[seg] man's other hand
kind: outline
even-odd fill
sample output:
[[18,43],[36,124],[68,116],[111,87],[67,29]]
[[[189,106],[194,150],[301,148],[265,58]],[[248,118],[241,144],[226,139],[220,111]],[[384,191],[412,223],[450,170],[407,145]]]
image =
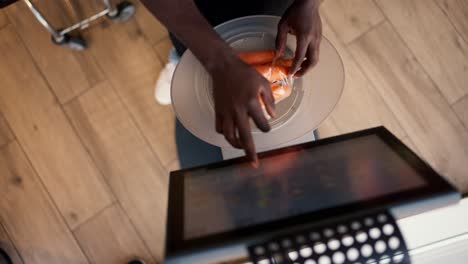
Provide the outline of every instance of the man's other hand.
[[278,32],[276,40],[276,48],[279,54],[283,54],[285,48],[288,32],[296,36],[297,44],[292,67],[291,66],[290,74],[294,74],[297,78],[306,73],[309,69],[317,64],[319,57],[319,51],[322,34],[322,24],[319,12],[320,0],[296,0],[288,9],[283,16],[278,25]]

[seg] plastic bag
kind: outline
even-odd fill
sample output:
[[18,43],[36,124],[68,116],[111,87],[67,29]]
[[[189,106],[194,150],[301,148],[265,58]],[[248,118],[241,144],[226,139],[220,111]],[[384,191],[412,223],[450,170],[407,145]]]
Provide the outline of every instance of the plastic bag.
[[[273,95],[276,104],[283,100],[287,98],[292,94],[293,84],[294,80],[292,76],[288,75],[288,68],[276,65],[276,66],[271,67],[271,65],[267,71],[260,72],[264,77],[270,81],[270,85]],[[271,117],[267,112],[263,100],[259,98],[264,113],[269,121]]]

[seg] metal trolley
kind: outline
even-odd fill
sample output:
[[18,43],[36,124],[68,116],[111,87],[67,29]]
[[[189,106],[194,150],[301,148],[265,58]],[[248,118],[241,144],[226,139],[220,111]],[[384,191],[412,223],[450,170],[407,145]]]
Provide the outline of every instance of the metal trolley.
[[[130,1],[123,1],[115,5],[111,3],[111,0],[102,0],[105,8],[101,11],[94,15],[84,19],[75,24],[63,29],[58,29],[51,25],[45,17],[31,0],[23,0],[36,18],[51,34],[51,39],[54,44],[66,47],[74,50],[81,51],[87,48],[87,43],[81,36],[68,34],[72,31],[88,27],[91,22],[101,17],[105,16],[110,19],[115,21],[124,22],[128,21],[134,14],[136,10],[135,6]],[[17,1],[11,0],[5,0],[9,4]],[[1,5],[2,0],[0,0]]]

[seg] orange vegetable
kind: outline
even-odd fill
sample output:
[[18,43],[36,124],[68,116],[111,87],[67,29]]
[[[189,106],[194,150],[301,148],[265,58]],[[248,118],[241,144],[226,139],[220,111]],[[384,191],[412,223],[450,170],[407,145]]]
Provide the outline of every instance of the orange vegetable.
[[[245,62],[250,65],[254,65],[271,63],[273,60],[275,56],[275,52],[273,51],[261,51],[257,52],[243,52],[239,53],[239,57]],[[292,59],[278,59],[275,65],[281,66],[289,68],[292,66]]]
[[288,69],[286,67],[280,66],[271,67],[271,65],[267,64],[263,64],[265,65],[254,65],[253,67],[268,80],[272,83],[273,82],[281,80],[287,77],[288,73]]
[[[275,57],[275,51],[260,51],[258,52],[247,52],[239,53],[239,57],[246,63],[252,66],[270,82],[272,92],[276,103],[280,102],[291,95],[292,91],[292,87],[286,84],[274,83],[288,77],[289,70],[292,65],[292,59],[280,59],[275,62],[275,66],[271,67],[272,62]],[[265,112],[264,102],[259,95],[259,100]],[[265,113],[268,118],[269,120],[269,116]]]
[[289,69],[289,68],[293,66],[292,65],[293,60],[291,59],[279,59],[281,60],[277,60],[275,66],[280,66],[285,67]]
[[275,56],[275,51],[270,50],[268,51],[247,52],[241,52],[238,54],[241,59],[246,63],[251,65],[258,64],[265,64],[273,61],[273,60]]

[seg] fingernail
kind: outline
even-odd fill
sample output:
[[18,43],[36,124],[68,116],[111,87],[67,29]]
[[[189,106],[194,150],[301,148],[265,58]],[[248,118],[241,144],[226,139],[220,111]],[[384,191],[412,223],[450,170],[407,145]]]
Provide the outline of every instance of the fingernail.
[[259,167],[259,166],[258,162],[252,162],[249,164],[253,167],[251,168],[258,169]]
[[251,162],[251,166],[256,169],[259,168],[259,163],[258,158],[256,158]]
[[276,110],[275,109],[271,109],[271,117],[274,118],[276,117]]

